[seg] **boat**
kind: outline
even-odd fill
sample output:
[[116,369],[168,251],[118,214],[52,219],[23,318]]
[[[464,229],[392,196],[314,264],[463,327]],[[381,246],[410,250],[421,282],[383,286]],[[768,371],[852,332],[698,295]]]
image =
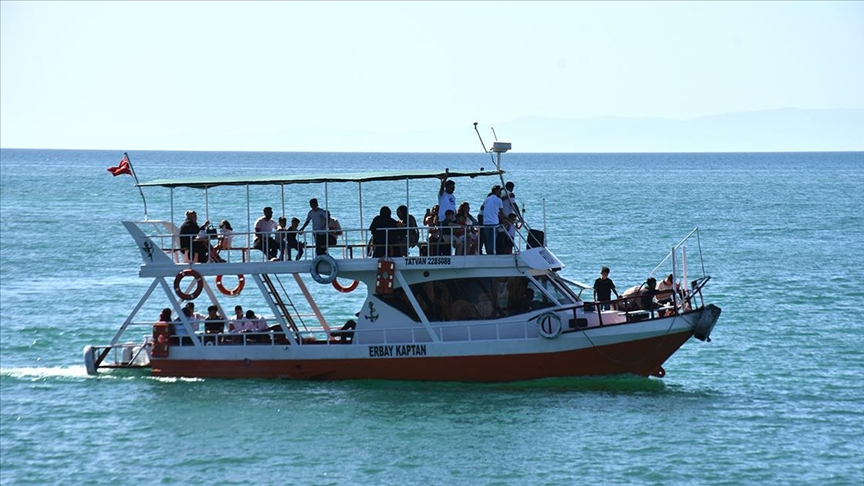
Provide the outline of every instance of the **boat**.
[[[151,283],[107,344],[85,346],[83,359],[88,373],[120,369],[142,369],[157,377],[294,379],[299,380],[393,380],[503,382],[551,378],[631,374],[647,377],[664,377],[664,363],[690,338],[708,341],[721,309],[705,301],[703,292],[711,276],[693,273],[693,268],[704,269],[698,227],[680,240],[650,274],[671,273],[677,286],[661,304],[652,295],[646,308],[643,292],[606,302],[594,302],[590,286],[562,277],[563,264],[546,243],[543,232],[525,225],[511,239],[512,249],[507,254],[485,254],[478,248],[455,255],[451,245],[433,247],[427,226],[385,229],[383,253],[374,251],[369,229],[363,226],[362,184],[385,182],[400,185],[421,179],[488,178],[503,185],[502,155],[512,149],[511,143],[495,141],[488,150],[496,169],[475,171],[409,171],[311,176],[262,176],[155,180],[136,184],[140,187],[169,189],[174,190],[203,191],[206,205],[208,190],[226,185],[243,188],[249,206],[249,189],[268,184],[284,186],[316,184],[359,186],[360,228],[343,228],[336,244],[326,243],[326,253],[315,255],[309,232],[302,233],[308,245],[302,259],[275,260],[253,247],[254,233],[234,233],[234,244],[218,262],[192,263],[180,251],[179,227],[168,218],[122,221],[140,254],[139,276]],[[266,325],[239,333],[231,299],[240,296],[256,299],[265,310]],[[198,301],[197,309],[216,308],[217,317],[201,327],[200,317],[187,317],[182,309],[189,301]],[[154,316],[140,311],[154,305],[169,308],[176,319],[154,323]],[[421,243],[406,249],[404,235],[416,228]],[[129,338],[143,331],[143,339]]]

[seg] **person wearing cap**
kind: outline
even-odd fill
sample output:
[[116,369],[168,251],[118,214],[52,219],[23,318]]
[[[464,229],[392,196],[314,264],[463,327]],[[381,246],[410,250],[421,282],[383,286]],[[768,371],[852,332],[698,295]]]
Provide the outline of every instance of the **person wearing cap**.
[[438,217],[439,221],[443,221],[447,210],[452,210],[455,215],[456,211],[456,199],[454,194],[455,186],[455,182],[448,179],[446,175],[442,180],[439,190]]
[[273,231],[276,229],[277,223],[272,217],[272,207],[265,207],[263,210],[263,215],[256,220],[254,224],[254,229],[255,235],[254,237],[253,248],[260,250],[266,255],[269,260],[275,260],[278,254],[278,244],[276,240],[272,235]]

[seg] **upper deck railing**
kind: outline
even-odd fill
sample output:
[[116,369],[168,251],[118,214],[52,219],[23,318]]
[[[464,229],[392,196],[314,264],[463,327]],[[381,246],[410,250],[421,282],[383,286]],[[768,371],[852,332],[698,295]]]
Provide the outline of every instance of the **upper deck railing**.
[[[301,259],[310,260],[316,256],[316,241],[320,242],[328,254],[335,258],[347,259],[416,256],[446,256],[487,254],[483,228],[494,228],[495,240],[488,246],[494,254],[514,254],[530,247],[524,231],[516,231],[512,237],[503,225],[488,227],[471,225],[402,227],[380,229],[377,237],[367,228],[345,228],[318,232],[310,230],[300,231],[286,230],[257,235],[253,232],[234,232],[228,237],[223,234],[206,233],[195,235],[180,235],[176,226],[166,221],[146,221],[136,223],[153,242],[177,263],[189,263],[191,258],[186,249],[198,245],[207,256],[207,263],[263,262],[272,260],[274,255],[277,260]],[[533,246],[540,246],[539,241],[534,241]],[[298,245],[292,244],[295,238]]]

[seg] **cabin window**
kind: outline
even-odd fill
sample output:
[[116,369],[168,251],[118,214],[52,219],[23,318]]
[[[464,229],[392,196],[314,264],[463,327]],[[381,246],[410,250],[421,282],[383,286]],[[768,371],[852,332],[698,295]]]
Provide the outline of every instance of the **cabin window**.
[[565,289],[560,288],[557,283],[546,275],[535,276],[536,281],[542,286],[544,290],[554,297],[562,305],[574,304],[575,302],[573,295]]
[[555,305],[526,277],[501,277],[497,278],[472,278],[441,280],[412,284],[410,288],[422,310],[431,322],[443,322],[463,320],[489,320],[529,312],[536,309]]
[[414,321],[419,323],[421,320],[407,297],[403,288],[394,288],[392,293],[388,295],[376,295],[378,299],[397,310],[401,312]]

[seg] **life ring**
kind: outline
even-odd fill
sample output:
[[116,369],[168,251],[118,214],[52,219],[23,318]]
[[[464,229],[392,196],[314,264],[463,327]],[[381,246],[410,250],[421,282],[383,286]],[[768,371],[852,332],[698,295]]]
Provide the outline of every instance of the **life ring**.
[[237,286],[233,289],[226,289],[223,285],[222,281],[223,275],[219,274],[221,275],[217,275],[215,281],[217,289],[223,294],[227,296],[236,296],[240,294],[243,289],[245,285],[245,278],[243,274],[237,275],[238,281]]
[[557,314],[553,312],[548,312],[541,315],[537,318],[538,328],[538,333],[543,337],[547,339],[553,339],[559,336],[562,331],[561,321]]
[[[338,266],[336,260],[329,255],[325,254],[316,257],[311,263],[310,273],[314,281],[323,284],[329,284],[335,281],[338,273]],[[322,264],[328,264],[331,270],[326,275],[322,275],[320,268]]]
[[360,281],[355,280],[349,285],[347,287],[343,287],[338,281],[339,280],[334,279],[332,283],[333,287],[338,291],[342,293],[349,293],[356,289]]
[[[184,269],[177,274],[174,280],[174,289],[177,296],[184,300],[193,300],[199,296],[203,288],[203,278],[199,273],[192,269]],[[191,294],[187,294],[180,289],[180,284],[185,276],[192,276],[197,285]]]

